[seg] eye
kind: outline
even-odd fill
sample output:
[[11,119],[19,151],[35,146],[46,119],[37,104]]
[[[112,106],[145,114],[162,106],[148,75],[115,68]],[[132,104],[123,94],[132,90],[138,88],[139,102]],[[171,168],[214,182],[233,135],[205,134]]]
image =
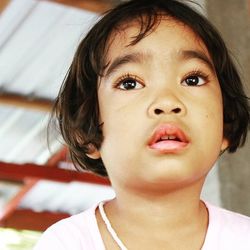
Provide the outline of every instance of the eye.
[[190,74],[186,77],[185,78],[182,82],[183,85],[188,86],[200,86],[206,84],[208,80],[208,76],[203,74],[203,73],[198,72]]
[[139,82],[136,78],[130,77],[123,77],[123,79],[118,80],[118,83],[116,84],[115,85],[116,88],[123,90],[129,90],[140,89],[144,87],[144,85]]

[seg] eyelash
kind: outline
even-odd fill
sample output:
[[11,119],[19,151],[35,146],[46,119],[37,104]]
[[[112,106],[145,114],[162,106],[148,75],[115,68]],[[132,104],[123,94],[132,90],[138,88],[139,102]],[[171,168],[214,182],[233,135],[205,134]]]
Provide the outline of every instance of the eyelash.
[[187,74],[182,78],[181,83],[182,83],[190,77],[194,77],[193,76],[202,78],[205,82],[204,84],[196,85],[185,85],[187,86],[191,86],[198,87],[205,84],[209,81],[209,75],[199,70],[194,70],[192,71]]
[[[209,81],[209,75],[199,70],[193,70],[187,74],[182,78],[181,83],[182,83],[186,80],[191,77],[199,77],[201,78],[206,82],[202,84],[192,85],[185,84],[184,86],[198,87],[205,84]],[[113,87],[116,88],[117,88],[122,85],[121,84],[127,80],[132,80],[144,86],[145,85],[141,83],[142,81],[135,75],[133,75],[129,73],[126,74],[122,75],[118,80],[114,82]],[[125,90],[127,89],[120,88],[118,89]]]
[[[114,82],[113,86],[114,88],[118,88],[121,84],[127,80],[132,80],[144,86],[144,84],[140,83],[143,81],[140,79],[135,75],[133,75],[129,73],[126,73],[128,74],[123,75],[119,78],[118,79],[118,80]],[[126,90],[121,88],[120,88],[122,90]]]

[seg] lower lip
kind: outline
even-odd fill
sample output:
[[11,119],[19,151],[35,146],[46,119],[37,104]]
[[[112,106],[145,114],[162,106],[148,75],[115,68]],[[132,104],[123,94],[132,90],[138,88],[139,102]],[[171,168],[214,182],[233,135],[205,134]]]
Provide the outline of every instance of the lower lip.
[[177,141],[165,140],[167,141],[160,141],[149,146],[152,149],[160,153],[166,154],[167,153],[177,153],[182,150],[186,148],[188,144],[187,142],[183,142]]

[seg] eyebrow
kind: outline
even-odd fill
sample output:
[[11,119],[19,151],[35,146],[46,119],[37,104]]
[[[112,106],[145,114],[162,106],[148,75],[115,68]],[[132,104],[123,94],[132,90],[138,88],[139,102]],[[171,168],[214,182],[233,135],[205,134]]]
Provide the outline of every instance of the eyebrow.
[[207,65],[213,73],[214,71],[215,73],[215,69],[213,64],[209,58],[208,58],[206,54],[201,51],[195,50],[182,50],[179,52],[180,54],[181,59],[187,60],[192,59],[197,59],[201,61]]
[[[133,63],[144,63],[148,60],[152,59],[152,54],[148,52],[135,52],[133,53],[124,55],[120,57],[118,57],[111,63],[103,77],[107,77],[113,72],[122,66],[126,64]],[[178,57],[182,60],[197,59],[201,61],[207,65],[213,73],[215,71],[214,66],[210,59],[208,58],[206,54],[201,51],[195,50],[180,50],[178,53]]]
[[137,64],[146,62],[148,60],[153,57],[152,56],[150,53],[135,52],[130,54],[129,54],[121,56],[122,57],[117,57],[110,65],[107,70],[105,74],[105,77],[108,77],[112,72],[116,70],[122,66],[126,64],[133,63],[137,63]]

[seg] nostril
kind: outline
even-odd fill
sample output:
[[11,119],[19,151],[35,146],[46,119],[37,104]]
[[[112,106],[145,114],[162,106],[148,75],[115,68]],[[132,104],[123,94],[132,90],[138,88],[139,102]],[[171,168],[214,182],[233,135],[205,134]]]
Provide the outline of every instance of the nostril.
[[181,109],[180,108],[176,108],[172,110],[174,113],[180,113],[181,111]]
[[173,113],[173,114],[177,114],[181,113],[182,109],[178,107],[176,108],[175,108],[168,110],[156,108],[154,110],[154,114],[157,115],[164,114],[164,113],[168,114]]
[[157,116],[158,115],[164,112],[160,109],[155,109],[154,112]]

